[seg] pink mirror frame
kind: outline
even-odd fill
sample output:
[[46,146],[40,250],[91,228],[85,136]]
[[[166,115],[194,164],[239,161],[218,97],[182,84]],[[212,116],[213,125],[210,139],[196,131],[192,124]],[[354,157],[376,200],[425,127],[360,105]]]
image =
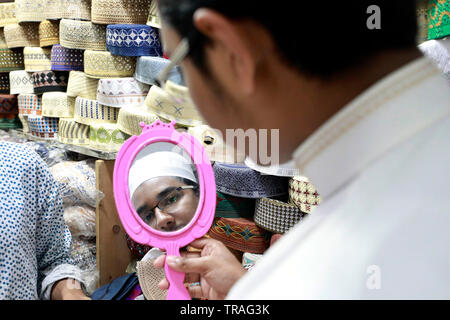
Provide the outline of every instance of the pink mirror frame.
[[[214,174],[209,157],[204,148],[199,141],[189,134],[177,132],[174,127],[175,121],[167,124],[158,120],[150,125],[140,124],[143,129],[141,136],[133,136],[126,141],[118,153],[114,169],[114,196],[120,219],[127,234],[138,243],[166,250],[167,255],[180,256],[180,248],[185,247],[193,241],[205,235],[211,227],[214,218],[216,202],[216,187]],[[151,228],[141,220],[131,202],[128,181],[129,170],[138,153],[147,146],[158,142],[169,142],[182,148],[190,156],[197,169],[199,184],[199,205],[192,221],[184,228],[174,232],[164,233]],[[184,284],[184,273],[173,271],[166,263],[165,273],[170,285],[167,295],[167,300],[190,300],[190,296]]]

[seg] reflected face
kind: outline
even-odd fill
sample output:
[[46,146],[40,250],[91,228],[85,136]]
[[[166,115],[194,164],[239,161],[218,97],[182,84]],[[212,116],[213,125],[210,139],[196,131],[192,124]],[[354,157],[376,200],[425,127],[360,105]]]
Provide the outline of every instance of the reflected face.
[[171,232],[179,230],[188,225],[194,216],[198,206],[199,199],[194,188],[176,177],[156,177],[143,183],[137,188],[132,197],[132,203],[136,211],[144,222],[156,230],[166,232]]

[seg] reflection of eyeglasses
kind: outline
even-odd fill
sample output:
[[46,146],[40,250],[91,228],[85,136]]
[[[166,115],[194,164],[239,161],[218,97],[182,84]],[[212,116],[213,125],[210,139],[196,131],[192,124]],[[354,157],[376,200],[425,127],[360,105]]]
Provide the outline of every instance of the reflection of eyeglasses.
[[158,203],[153,209],[149,209],[142,212],[138,212],[141,216],[144,221],[148,224],[154,220],[155,214],[154,210],[157,208],[163,212],[163,213],[168,214],[176,212],[181,208],[180,203],[181,203],[180,199],[185,195],[185,190],[192,189],[196,189],[198,186],[182,186],[175,189],[170,192],[162,199]]
[[183,38],[179,44],[174,51],[170,58],[171,62],[165,67],[157,77],[155,81],[156,81],[157,86],[158,86],[163,89],[164,89],[166,83],[171,71],[172,71],[174,67],[180,63],[189,53],[190,49],[189,42],[187,38]]

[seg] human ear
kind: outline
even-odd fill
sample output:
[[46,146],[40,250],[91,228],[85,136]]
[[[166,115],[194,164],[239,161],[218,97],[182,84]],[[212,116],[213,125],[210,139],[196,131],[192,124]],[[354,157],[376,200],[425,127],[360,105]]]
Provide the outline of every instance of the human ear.
[[211,9],[201,8],[196,11],[193,18],[193,22],[198,31],[208,38],[211,44],[209,54],[219,54],[226,65],[234,88],[241,91],[244,95],[251,95],[255,89],[255,78],[257,62],[258,57],[246,32],[244,26],[238,22],[234,21]]

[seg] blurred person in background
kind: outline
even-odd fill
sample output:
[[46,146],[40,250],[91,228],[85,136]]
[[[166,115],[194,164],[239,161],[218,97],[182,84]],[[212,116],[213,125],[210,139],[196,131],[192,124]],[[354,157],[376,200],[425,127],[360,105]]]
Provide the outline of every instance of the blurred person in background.
[[14,143],[2,142],[0,148],[0,300],[90,300],[83,291],[84,285],[80,270],[74,263],[70,254],[71,235],[63,217],[63,205],[58,185],[49,170],[47,165],[36,153],[26,146]]

